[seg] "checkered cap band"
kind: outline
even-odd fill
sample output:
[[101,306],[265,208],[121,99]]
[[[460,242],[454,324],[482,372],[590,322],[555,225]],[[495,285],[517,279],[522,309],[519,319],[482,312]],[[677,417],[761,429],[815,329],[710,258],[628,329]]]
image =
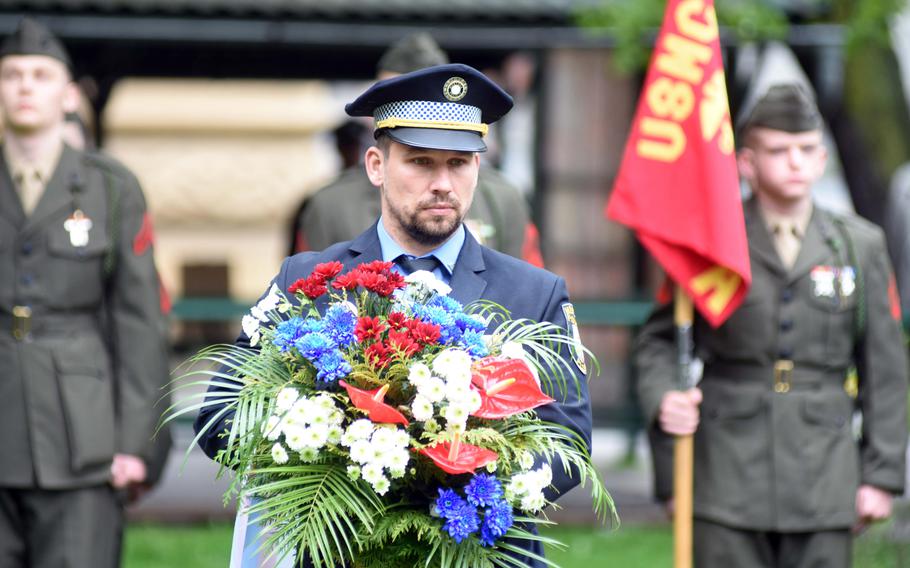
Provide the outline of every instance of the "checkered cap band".
[[377,123],[381,121],[395,118],[408,120],[473,124],[481,123],[482,113],[479,107],[448,102],[444,103],[432,101],[397,101],[379,106],[374,110],[374,119]]

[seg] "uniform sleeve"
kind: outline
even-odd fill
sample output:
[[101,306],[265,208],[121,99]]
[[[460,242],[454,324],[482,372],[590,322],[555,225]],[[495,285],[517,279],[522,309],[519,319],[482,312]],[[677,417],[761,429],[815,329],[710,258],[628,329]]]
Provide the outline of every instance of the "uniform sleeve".
[[151,227],[142,193],[137,180],[125,171],[118,179],[119,219],[114,221],[115,254],[113,271],[108,282],[107,304],[111,329],[116,385],[117,452],[139,456],[149,463],[155,452],[155,443],[152,439],[161,413],[167,405],[159,402],[162,398],[169,375],[165,316],[162,312],[160,281],[153,260]]
[[[560,355],[571,364],[574,374],[574,380],[568,380],[564,391],[553,382],[553,392],[547,392],[556,402],[537,408],[537,414],[541,420],[559,424],[573,431],[582,439],[589,454],[591,450],[592,426],[591,408],[587,383],[587,376],[574,364],[567,348],[563,345]],[[570,329],[562,306],[569,303],[568,293],[563,279],[559,278],[554,288],[542,320],[551,322],[564,329]],[[567,473],[561,463],[551,463],[553,475],[552,488],[545,492],[546,499],[553,501],[579,484],[579,474],[573,470]]]
[[907,447],[907,396],[908,368],[907,353],[902,331],[891,310],[888,289],[892,273],[883,238],[879,231],[867,255],[868,260],[865,269],[865,289],[864,299],[867,311],[865,331],[858,344],[856,358],[859,375],[859,402],[863,417],[861,446],[861,483],[872,485],[898,494],[903,492],[905,480],[905,455]]
[[[194,422],[194,431],[201,435],[198,443],[205,454],[214,460],[220,450],[226,449],[227,437],[234,414],[233,408],[227,408],[230,403],[226,398],[232,399],[237,392],[220,386],[212,385],[208,387],[206,402],[215,402],[200,409]],[[288,285],[287,278],[288,268],[290,261],[290,256],[283,263],[278,275],[273,279],[260,298],[264,298],[273,284],[277,285],[281,290],[287,290]],[[250,346],[250,339],[242,329],[234,344],[239,347],[254,350],[259,348]],[[231,380],[229,379],[218,379],[222,382]]]
[[657,500],[666,501],[672,497],[673,475],[673,436],[667,434],[661,430],[657,422],[657,418],[661,400],[666,393],[676,388],[676,369],[677,351],[672,301],[657,306],[640,331],[636,341],[633,355],[636,371],[636,387],[648,435],[654,474],[654,493]]

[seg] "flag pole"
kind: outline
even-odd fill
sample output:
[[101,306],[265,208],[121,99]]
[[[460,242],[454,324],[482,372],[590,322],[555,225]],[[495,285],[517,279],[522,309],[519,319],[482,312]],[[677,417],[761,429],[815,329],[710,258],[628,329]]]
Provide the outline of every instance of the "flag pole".
[[[693,435],[676,436],[674,446],[674,473],[673,477],[674,517],[673,527],[674,541],[674,568],[692,568],[693,478],[693,460],[694,450]],[[693,386],[691,378],[693,302],[681,286],[675,286],[674,319],[676,329],[678,353],[677,377],[680,390],[686,391]]]

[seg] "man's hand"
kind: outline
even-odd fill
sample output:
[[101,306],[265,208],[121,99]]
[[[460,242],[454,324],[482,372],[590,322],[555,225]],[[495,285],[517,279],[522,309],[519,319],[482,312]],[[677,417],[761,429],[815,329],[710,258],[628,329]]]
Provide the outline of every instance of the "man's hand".
[[702,401],[702,392],[697,388],[692,388],[686,391],[669,391],[663,397],[659,408],[658,421],[661,428],[664,432],[674,435],[689,435],[694,433],[698,426],[700,417],[699,406]]
[[142,459],[136,456],[125,454],[115,454],[111,466],[111,485],[115,488],[120,489],[130,485],[144,482],[147,475],[146,465]]
[[892,509],[892,494],[870,485],[861,485],[857,491],[856,498],[856,503],[857,523],[854,527],[854,532],[858,533],[863,531],[870,523],[887,519],[891,515]]

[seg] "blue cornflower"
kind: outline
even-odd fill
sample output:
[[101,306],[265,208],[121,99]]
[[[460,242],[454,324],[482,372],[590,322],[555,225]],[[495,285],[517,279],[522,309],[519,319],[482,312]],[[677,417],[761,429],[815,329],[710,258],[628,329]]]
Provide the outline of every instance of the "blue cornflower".
[[335,304],[330,307],[326,312],[322,320],[325,331],[339,347],[345,347],[351,344],[355,340],[354,333],[357,318],[350,310],[341,305]]
[[448,296],[439,296],[437,295],[430,299],[426,305],[433,307],[439,307],[448,313],[455,315],[463,312],[463,307],[458,301]]
[[330,351],[326,351],[323,355],[313,362],[318,370],[317,379],[321,381],[328,382],[335,381],[348,375],[352,370],[351,366],[344,358],[342,354],[339,350],[335,349]]
[[467,501],[474,506],[482,507],[487,506],[502,497],[503,493],[503,489],[501,484],[494,475],[483,473],[477,473],[470,481],[465,488],[465,493],[467,497]]
[[304,331],[305,320],[299,317],[296,317],[283,321],[276,326],[276,331],[273,340],[273,344],[282,352],[286,352],[294,347],[296,340],[300,338]]
[[332,340],[326,333],[320,331],[316,331],[305,334],[295,341],[294,345],[304,358],[314,362],[327,352],[336,349],[335,343]]
[[439,488],[438,490],[439,496],[436,501],[435,506],[437,513],[442,517],[447,518],[466,501],[453,490]]
[[493,546],[496,539],[503,536],[512,525],[514,521],[512,512],[512,508],[509,502],[503,499],[493,501],[485,510],[484,518],[480,530],[480,537],[481,543],[485,546]]
[[450,512],[446,518],[447,520],[443,527],[456,542],[460,543],[466,538],[479,529],[479,523],[478,512],[475,507],[462,500],[460,505]]
[[477,358],[484,357],[489,355],[489,350],[483,339],[483,335],[473,330],[466,330],[462,335],[460,342],[463,347],[472,357]]

